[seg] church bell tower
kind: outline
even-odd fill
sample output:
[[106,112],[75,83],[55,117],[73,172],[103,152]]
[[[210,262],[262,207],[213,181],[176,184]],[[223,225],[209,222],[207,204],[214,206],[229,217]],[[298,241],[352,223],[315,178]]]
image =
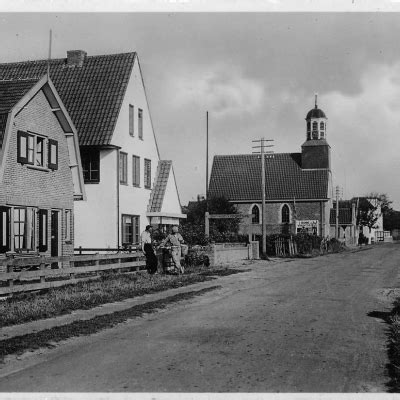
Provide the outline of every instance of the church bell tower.
[[306,120],[306,140],[302,146],[302,169],[331,169],[330,160],[330,146],[326,140],[327,126],[327,118],[324,112],[318,108],[317,99],[317,95],[315,95],[315,106],[307,113]]

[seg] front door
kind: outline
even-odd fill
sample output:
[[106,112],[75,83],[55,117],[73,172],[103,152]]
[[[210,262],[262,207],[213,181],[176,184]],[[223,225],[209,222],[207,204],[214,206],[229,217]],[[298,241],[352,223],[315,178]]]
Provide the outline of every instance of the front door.
[[[51,214],[51,257],[58,257],[59,255],[59,243],[58,245],[59,239],[59,212],[52,209]],[[52,263],[52,268],[56,268],[58,267],[58,263]]]

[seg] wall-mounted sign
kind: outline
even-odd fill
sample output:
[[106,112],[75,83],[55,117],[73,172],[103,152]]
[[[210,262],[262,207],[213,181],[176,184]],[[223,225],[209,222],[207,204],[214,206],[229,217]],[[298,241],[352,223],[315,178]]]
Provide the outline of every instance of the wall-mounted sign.
[[297,220],[296,223],[296,233],[306,233],[311,234],[318,235],[319,231],[319,221],[317,220]]

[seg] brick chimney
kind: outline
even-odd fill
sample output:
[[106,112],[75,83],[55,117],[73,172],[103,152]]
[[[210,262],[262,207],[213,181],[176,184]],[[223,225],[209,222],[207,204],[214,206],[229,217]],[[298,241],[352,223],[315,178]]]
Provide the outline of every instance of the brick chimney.
[[71,51],[67,51],[67,65],[69,66],[73,66],[82,67],[87,54],[85,51],[81,50],[69,50]]

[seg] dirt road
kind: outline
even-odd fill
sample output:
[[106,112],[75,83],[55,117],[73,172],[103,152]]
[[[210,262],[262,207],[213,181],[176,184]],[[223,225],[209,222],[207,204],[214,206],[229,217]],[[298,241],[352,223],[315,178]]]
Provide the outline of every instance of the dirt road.
[[386,326],[378,313],[390,310],[394,294],[393,288],[400,287],[398,276],[400,244],[385,244],[357,252],[332,255],[317,258],[272,262],[259,261],[247,266],[249,272],[217,279],[222,288],[139,319],[129,321],[114,328],[85,338],[73,339],[39,355],[25,356],[13,363],[14,373],[4,376],[7,369],[0,370],[0,390],[10,392],[18,391],[167,392],[381,392],[386,390]]

